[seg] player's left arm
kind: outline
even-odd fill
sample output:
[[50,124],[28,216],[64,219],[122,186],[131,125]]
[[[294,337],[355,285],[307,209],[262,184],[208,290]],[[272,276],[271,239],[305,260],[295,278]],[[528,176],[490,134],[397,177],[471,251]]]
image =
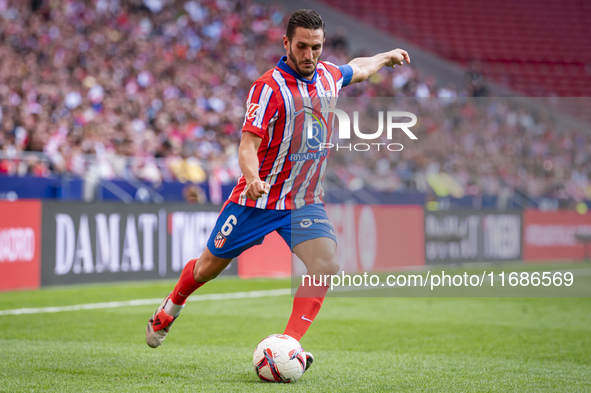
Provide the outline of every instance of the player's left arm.
[[397,65],[403,65],[405,61],[410,64],[410,58],[406,50],[400,49],[396,49],[391,51],[377,54],[371,57],[361,57],[351,60],[348,64],[352,69],[353,73],[350,83],[356,83],[364,81],[374,74],[384,66],[393,68]]

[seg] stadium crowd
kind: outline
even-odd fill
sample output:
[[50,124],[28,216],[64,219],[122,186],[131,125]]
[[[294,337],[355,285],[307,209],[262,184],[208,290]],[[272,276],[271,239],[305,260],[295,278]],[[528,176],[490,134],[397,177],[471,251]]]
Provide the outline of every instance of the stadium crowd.
[[[47,176],[64,173],[109,179],[134,177],[157,184],[165,180],[199,183],[213,179],[220,183],[233,183],[240,173],[237,152],[247,93],[253,81],[275,64],[284,50],[281,43],[286,17],[279,7],[261,5],[249,0],[64,0],[38,0],[30,1],[0,0],[0,174]],[[363,188],[391,191],[427,191],[447,189],[453,195],[498,195],[518,188],[531,197],[545,196],[576,200],[591,199],[591,139],[583,130],[563,126],[545,112],[509,100],[475,97],[474,86],[438,86],[434,79],[409,66],[379,73],[366,82],[343,89],[344,102],[364,103],[368,118],[375,117],[371,110],[386,97],[417,115],[417,142],[404,139],[402,152],[333,152],[326,179],[353,190]],[[341,65],[352,59],[343,29],[327,38],[323,59]]]

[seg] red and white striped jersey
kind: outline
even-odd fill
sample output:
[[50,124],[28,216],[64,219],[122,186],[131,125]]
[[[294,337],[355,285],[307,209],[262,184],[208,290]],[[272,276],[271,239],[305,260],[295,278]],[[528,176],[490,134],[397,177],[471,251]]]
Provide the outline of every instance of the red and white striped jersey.
[[[333,113],[324,120],[321,114],[321,109],[335,106],[339,90],[351,82],[352,70],[349,65],[337,66],[331,63],[319,61],[313,80],[307,80],[289,67],[284,56],[274,68],[268,71],[254,83],[250,90],[246,105],[246,113],[242,132],[251,132],[263,138],[258,153],[260,179],[270,184],[270,192],[254,202],[246,197],[246,180],[241,176],[230,197],[230,201],[245,206],[277,210],[296,209],[308,204],[323,203],[322,198],[324,194],[321,184],[325,169],[328,150],[321,148],[320,144],[330,142]],[[307,130],[310,123],[314,128],[313,138],[307,138]]]

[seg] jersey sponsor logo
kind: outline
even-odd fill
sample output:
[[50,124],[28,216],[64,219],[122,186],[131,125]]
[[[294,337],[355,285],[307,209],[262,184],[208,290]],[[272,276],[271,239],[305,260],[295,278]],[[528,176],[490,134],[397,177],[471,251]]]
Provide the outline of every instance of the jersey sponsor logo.
[[216,248],[222,248],[224,245],[226,241],[226,237],[220,232],[219,231],[214,240],[214,244]]
[[304,153],[293,153],[289,155],[289,160],[293,162],[302,161],[315,160],[319,159],[328,155],[328,151],[326,150],[321,150],[323,151]]
[[246,116],[247,120],[251,120],[255,118],[257,116],[260,109],[260,105],[256,103],[251,103],[248,108]]

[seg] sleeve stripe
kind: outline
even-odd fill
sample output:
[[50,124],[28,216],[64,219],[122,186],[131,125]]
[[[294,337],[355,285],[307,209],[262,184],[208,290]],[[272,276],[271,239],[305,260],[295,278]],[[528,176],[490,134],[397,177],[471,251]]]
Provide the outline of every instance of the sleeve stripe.
[[344,87],[348,85],[351,81],[353,76],[353,72],[352,67],[346,64],[347,65],[338,66],[340,71],[343,76],[343,80],[342,85]]
[[252,125],[256,127],[262,128],[263,121],[267,113],[267,109],[270,99],[272,95],[273,91],[269,86],[265,84],[263,88],[258,102],[261,106],[259,111],[255,119],[253,120]]
[[[249,107],[251,103],[253,95],[256,89],[256,84],[253,84],[253,85],[250,90],[248,96],[246,103],[246,109],[248,110]],[[245,113],[244,123],[243,121],[243,127],[245,126],[248,120]]]
[[[331,90],[331,95],[336,96],[339,89],[338,82],[338,80],[335,80],[335,75],[334,75],[330,72],[330,68],[326,67],[322,67],[326,70],[325,76]],[[322,89],[324,90],[323,86]]]

